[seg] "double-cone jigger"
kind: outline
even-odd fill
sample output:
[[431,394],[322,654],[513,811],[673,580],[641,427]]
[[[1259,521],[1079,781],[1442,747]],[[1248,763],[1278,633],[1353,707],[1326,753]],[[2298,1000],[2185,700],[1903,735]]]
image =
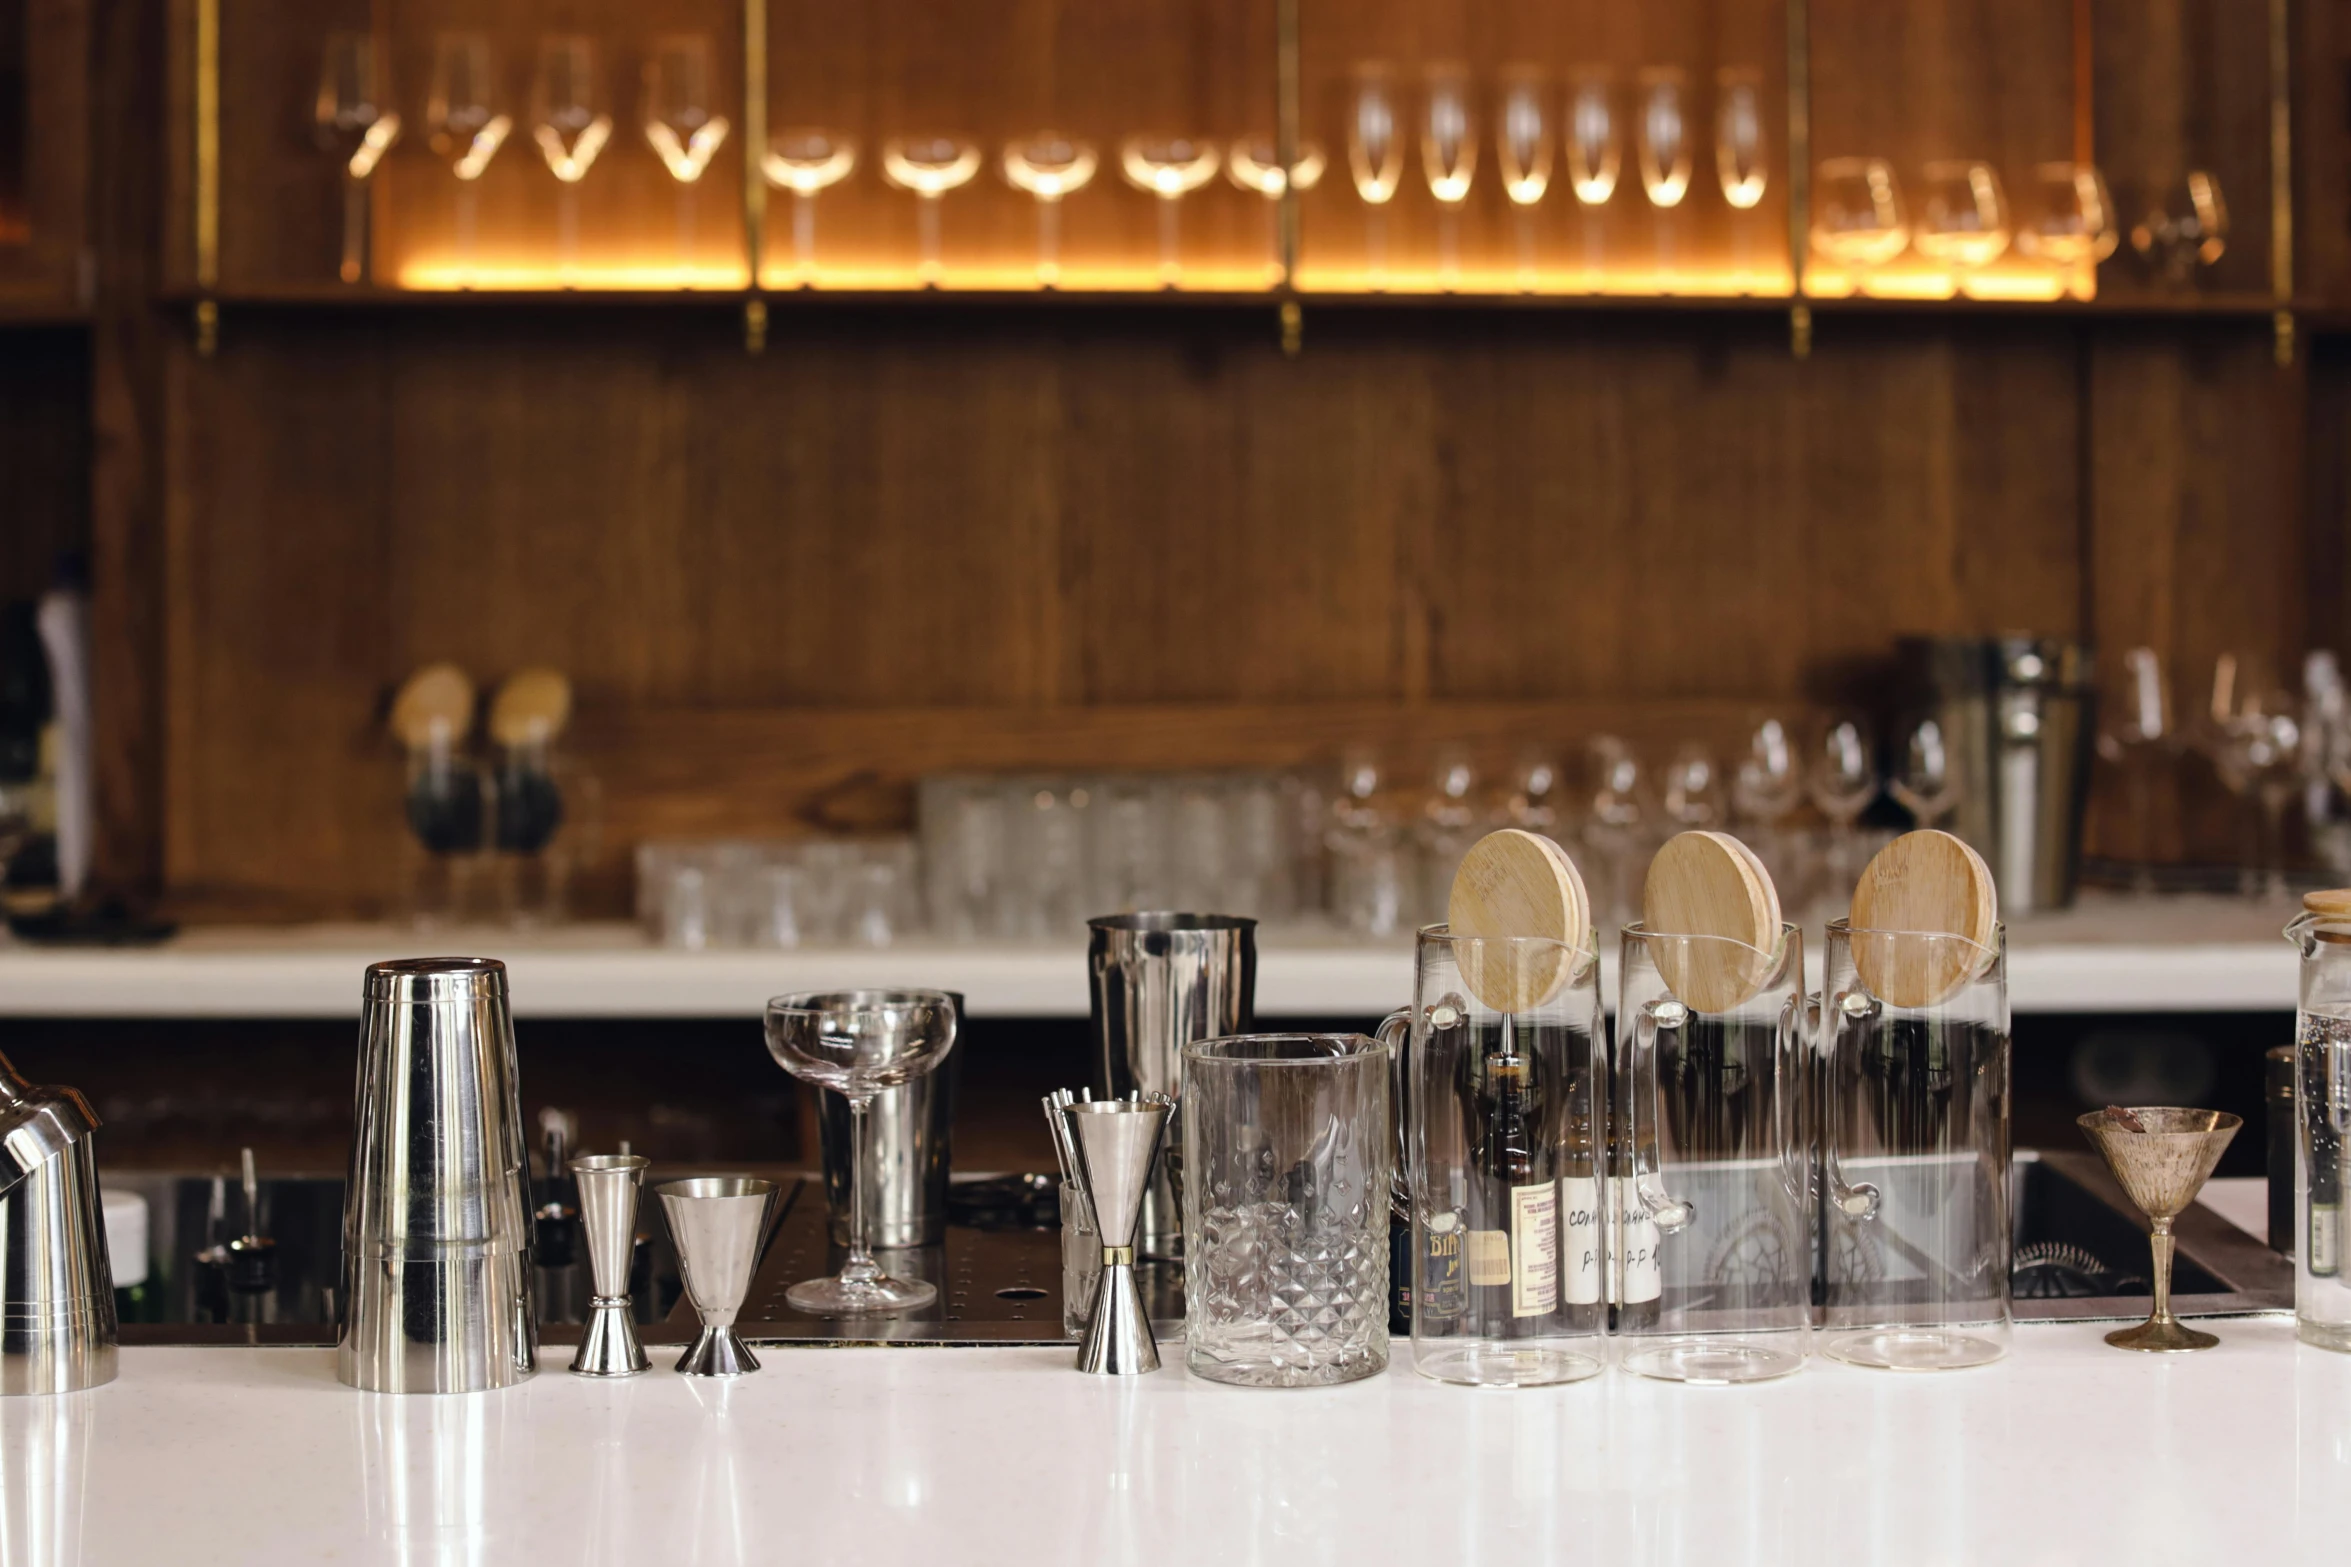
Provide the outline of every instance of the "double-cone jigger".
[[2077,1123],[2098,1149],[2128,1196],[2150,1219],[2153,1268],[2153,1310],[2147,1322],[2106,1335],[2106,1342],[2119,1348],[2153,1352],[2191,1351],[2215,1347],[2217,1337],[2185,1326],[2171,1313],[2170,1296],[2174,1247],[2172,1221],[2192,1203],[2241,1124],[2238,1116],[2209,1110],[2161,1107],[2111,1108],[2079,1116]]
[[1080,1371],[1106,1375],[1134,1375],[1158,1370],[1160,1360],[1135,1274],[1135,1241],[1154,1160],[1171,1109],[1165,1101],[1103,1100],[1068,1105],[1061,1110],[1076,1157],[1073,1176],[1095,1218],[1102,1246],[1102,1269],[1076,1364]]
[[580,1220],[587,1242],[593,1290],[589,1315],[571,1369],[576,1374],[598,1377],[628,1377],[647,1370],[649,1363],[636,1333],[628,1290],[639,1191],[649,1159],[631,1155],[594,1155],[571,1159],[568,1167],[576,1181]]
[[700,1335],[675,1366],[680,1374],[699,1376],[733,1376],[759,1370],[759,1362],[734,1331],[735,1320],[756,1268],[760,1249],[780,1188],[773,1181],[745,1177],[706,1177],[669,1182],[657,1187],[679,1258],[684,1287],[702,1322]]

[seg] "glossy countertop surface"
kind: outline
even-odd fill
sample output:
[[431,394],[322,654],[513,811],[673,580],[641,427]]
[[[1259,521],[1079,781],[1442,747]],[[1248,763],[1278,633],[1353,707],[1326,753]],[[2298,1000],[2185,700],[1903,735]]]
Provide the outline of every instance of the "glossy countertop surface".
[[661,1368],[622,1384],[569,1377],[559,1350],[536,1378],[503,1393],[434,1398],[355,1394],[335,1383],[329,1351],[128,1348],[115,1385],[66,1398],[0,1400],[0,1563],[858,1563],[1426,1563],[1985,1564],[2340,1563],[2351,1546],[2351,1359],[2296,1344],[2289,1318],[2211,1322],[2224,1344],[2202,1355],[2150,1360],[2105,1348],[2100,1325],[2026,1325],[2003,1365],[1940,1377],[1868,1373],[1817,1360],[1791,1380],[1745,1389],[1694,1389],[1610,1375],[1574,1387],[1511,1394],[1437,1386],[1398,1363],[1382,1378],[1321,1392],[1236,1390],[1188,1378],[1173,1344],[1161,1373],[1121,1383],[1076,1375],[1067,1350],[769,1349],[764,1371],[731,1384],[690,1383]]

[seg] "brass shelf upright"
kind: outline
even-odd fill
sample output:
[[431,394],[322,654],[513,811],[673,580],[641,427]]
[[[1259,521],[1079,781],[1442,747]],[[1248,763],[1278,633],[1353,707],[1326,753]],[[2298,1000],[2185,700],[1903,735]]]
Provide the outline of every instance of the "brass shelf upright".
[[219,309],[215,294],[219,285],[220,211],[220,0],[196,0],[195,25],[193,244],[194,275],[198,296],[193,308],[196,353],[209,359],[217,349]]
[[744,343],[746,354],[759,355],[765,352],[770,316],[761,285],[767,208],[764,160],[768,138],[768,57],[766,0],[743,0],[744,95],[743,116],[743,213],[748,292],[744,307]]
[[1278,318],[1281,348],[1285,357],[1298,357],[1303,347],[1303,311],[1294,285],[1300,244],[1299,195],[1292,174],[1296,170],[1301,137],[1300,26],[1298,0],[1276,0],[1276,41],[1277,93],[1276,154],[1284,175],[1277,208]]
[[2280,368],[2292,367],[2296,350],[2296,327],[2293,305],[2295,275],[2292,150],[2292,106],[2290,0],[2268,0],[2268,48],[2271,190],[2271,281],[2274,358]]
[[1787,44],[1787,111],[1789,260],[1791,270],[1790,345],[1792,356],[1801,361],[1810,357],[1813,340],[1813,314],[1806,296],[1805,272],[1808,254],[1811,159],[1809,18],[1807,0],[1784,0]]

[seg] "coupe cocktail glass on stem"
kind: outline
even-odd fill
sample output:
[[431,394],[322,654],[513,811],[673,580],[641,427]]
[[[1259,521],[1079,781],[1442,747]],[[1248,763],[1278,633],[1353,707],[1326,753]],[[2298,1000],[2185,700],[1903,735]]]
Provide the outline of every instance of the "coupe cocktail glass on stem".
[[872,1315],[914,1309],[934,1302],[938,1290],[927,1281],[894,1279],[883,1272],[869,1251],[864,1178],[868,1112],[876,1093],[919,1079],[941,1065],[956,1041],[958,1008],[951,994],[929,990],[864,990],[786,994],[769,1001],[764,1022],[769,1053],[794,1077],[844,1094],[852,1111],[851,1210],[847,1256],[839,1276],[805,1281],[788,1288],[785,1300],[793,1309],[818,1316]]
[[2109,1108],[2079,1116],[2076,1121],[2133,1203],[2149,1218],[2153,1282],[2151,1315],[2145,1322],[2106,1334],[2105,1342],[2117,1348],[2161,1353],[2215,1348],[2218,1337],[2181,1324],[2170,1308],[2174,1245],[2172,1223],[2193,1201],[2242,1123],[2237,1115],[2202,1109],[2166,1107]]
[[857,141],[846,133],[819,127],[793,127],[774,134],[763,160],[763,174],[769,184],[793,193],[794,268],[800,287],[813,287],[815,275],[816,198],[823,191],[847,178],[857,164]]
[[391,108],[375,39],[367,34],[337,33],[327,39],[315,109],[315,122],[320,143],[343,159],[345,208],[340,279],[347,284],[365,281],[370,269],[368,181],[401,133],[401,116]]
[[478,182],[512,130],[512,117],[499,109],[494,55],[488,38],[481,33],[442,33],[434,39],[434,63],[426,110],[426,125],[431,149],[449,163],[456,180],[456,248],[462,275],[470,285],[475,264]]
[[1215,144],[1188,136],[1140,135],[1127,137],[1121,146],[1121,170],[1129,185],[1159,198],[1159,277],[1163,288],[1178,288],[1181,277],[1179,214],[1181,199],[1212,179],[1222,158]]
[[1038,206],[1038,255],[1036,273],[1040,288],[1055,288],[1060,280],[1060,204],[1064,198],[1086,187],[1098,169],[1098,155],[1092,143],[1049,130],[1007,141],[1002,154],[1002,170],[1006,183],[1033,196]]
[[1284,168],[1275,139],[1263,135],[1235,139],[1226,156],[1227,179],[1237,188],[1264,197],[1267,216],[1268,275],[1276,284],[1284,279],[1284,262],[1280,231],[1281,200],[1293,188],[1301,192],[1315,189],[1325,171],[1328,159],[1318,143],[1300,140],[1291,163]]
[[969,140],[954,136],[893,137],[882,146],[883,177],[893,186],[916,195],[918,212],[918,280],[924,288],[938,288],[943,280],[941,221],[940,207],[945,194],[968,183],[980,169],[980,149]]

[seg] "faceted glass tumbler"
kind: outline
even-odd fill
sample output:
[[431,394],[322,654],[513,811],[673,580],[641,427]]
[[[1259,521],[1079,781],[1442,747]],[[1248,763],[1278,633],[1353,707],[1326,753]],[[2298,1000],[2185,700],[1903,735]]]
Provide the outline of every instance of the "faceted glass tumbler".
[[1388,1270],[1392,1129],[1388,1056],[1384,1045],[1362,1035],[1242,1035],[1192,1042],[1183,1051],[1186,1364],[1191,1373],[1208,1380],[1263,1387],[1330,1386],[1377,1374],[1388,1365]]

